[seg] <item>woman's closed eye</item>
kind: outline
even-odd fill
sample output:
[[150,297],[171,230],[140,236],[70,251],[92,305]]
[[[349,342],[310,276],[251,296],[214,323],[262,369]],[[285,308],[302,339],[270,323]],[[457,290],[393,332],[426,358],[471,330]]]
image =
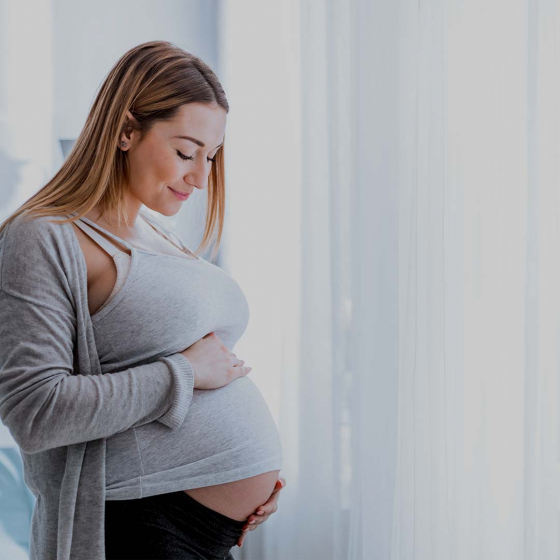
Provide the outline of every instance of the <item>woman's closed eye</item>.
[[[178,150],[176,150],[177,153],[181,159],[186,160],[194,160],[194,157],[190,156],[186,156],[183,154]],[[215,162],[215,157],[214,159],[210,158],[206,158],[209,160],[207,161]]]

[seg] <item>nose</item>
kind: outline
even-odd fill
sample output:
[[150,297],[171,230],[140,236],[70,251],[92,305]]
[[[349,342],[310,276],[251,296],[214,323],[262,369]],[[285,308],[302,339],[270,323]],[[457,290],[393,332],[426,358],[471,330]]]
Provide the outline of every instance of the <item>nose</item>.
[[206,188],[208,183],[208,177],[211,171],[211,165],[199,164],[193,167],[184,177],[184,182],[189,185],[193,185],[197,188],[202,190]]

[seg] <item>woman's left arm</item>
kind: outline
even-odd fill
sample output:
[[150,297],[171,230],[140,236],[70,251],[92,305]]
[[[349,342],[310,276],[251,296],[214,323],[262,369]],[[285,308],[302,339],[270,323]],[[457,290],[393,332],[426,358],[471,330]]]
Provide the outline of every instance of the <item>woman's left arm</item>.
[[280,477],[277,481],[274,489],[268,501],[257,509],[256,514],[252,514],[247,518],[247,522],[243,529],[243,533],[238,540],[237,544],[240,548],[248,531],[252,531],[259,525],[268,519],[270,515],[276,512],[278,508],[277,504],[280,490],[285,487],[286,483],[284,478]]

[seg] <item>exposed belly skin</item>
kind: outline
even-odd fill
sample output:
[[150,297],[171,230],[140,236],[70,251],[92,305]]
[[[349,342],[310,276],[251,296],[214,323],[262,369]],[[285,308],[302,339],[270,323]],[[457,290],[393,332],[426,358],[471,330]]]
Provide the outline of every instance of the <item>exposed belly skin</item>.
[[252,514],[256,513],[257,508],[267,502],[273,492],[280,470],[275,470],[241,480],[206,487],[184,490],[189,496],[211,509],[238,521],[243,521]]

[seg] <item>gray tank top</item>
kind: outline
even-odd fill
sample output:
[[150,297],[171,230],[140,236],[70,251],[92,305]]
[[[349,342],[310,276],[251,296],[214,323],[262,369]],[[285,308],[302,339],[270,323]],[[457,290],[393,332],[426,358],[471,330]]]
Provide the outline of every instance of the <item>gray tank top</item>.
[[[231,351],[247,327],[249,315],[247,300],[236,281],[221,268],[200,257],[187,256],[187,249],[178,236],[153,216],[142,210],[139,215],[172,244],[176,240],[186,256],[168,255],[136,248],[84,216],[74,223],[113,257],[117,270],[117,282],[107,301],[91,316],[102,372],[110,373],[152,362],[161,357],[180,352],[213,331]],[[159,422],[153,422],[118,433],[107,439],[106,472],[106,500],[125,500],[230,482],[281,469],[282,455],[280,440],[276,425],[260,392],[249,376],[242,376],[222,388],[211,390],[194,390],[186,419],[179,428],[172,430]],[[123,245],[131,252],[130,256],[104,238],[99,231]]]

